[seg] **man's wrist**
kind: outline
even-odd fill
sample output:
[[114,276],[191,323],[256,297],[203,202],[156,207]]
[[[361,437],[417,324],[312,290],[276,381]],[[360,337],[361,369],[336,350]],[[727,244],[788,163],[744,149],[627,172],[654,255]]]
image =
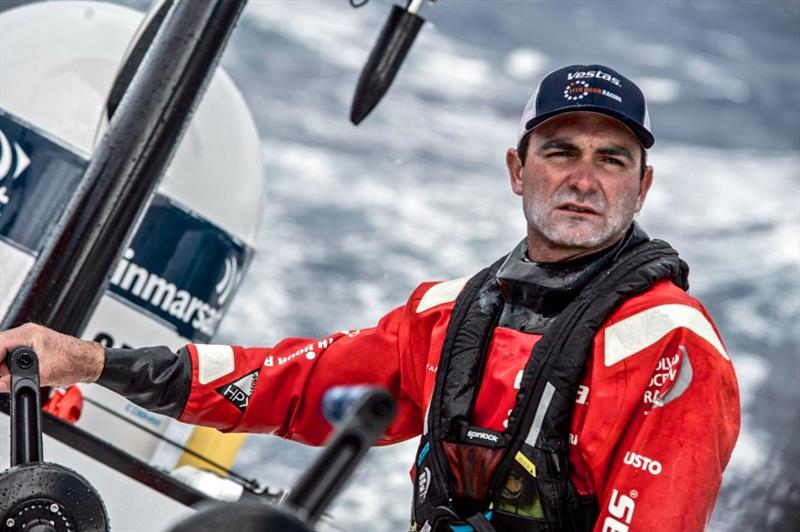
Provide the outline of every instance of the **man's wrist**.
[[192,388],[192,367],[190,358],[185,349],[175,352],[165,346],[153,346],[133,349],[117,348],[105,348],[103,369],[96,383],[121,395],[143,408],[177,418],[182,412]]
[[82,344],[76,351],[82,354],[74,360],[84,369],[77,374],[83,374],[79,382],[95,383],[99,378],[103,371],[105,363],[105,347],[99,343],[92,341],[79,340]]
[[96,342],[88,342],[91,352],[90,360],[92,361],[90,373],[86,381],[93,383],[99,379],[104,369],[106,356],[104,346]]

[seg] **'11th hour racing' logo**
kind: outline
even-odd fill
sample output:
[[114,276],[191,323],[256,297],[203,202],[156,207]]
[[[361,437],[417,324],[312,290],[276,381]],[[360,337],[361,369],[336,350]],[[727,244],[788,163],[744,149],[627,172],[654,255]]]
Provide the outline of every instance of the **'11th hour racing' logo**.
[[590,94],[596,94],[608,97],[620,103],[622,102],[622,97],[617,94],[601,88],[591,86],[588,82],[581,80],[577,80],[569,83],[564,90],[564,98],[570,101],[574,101],[581,100]]
[[585,80],[571,81],[564,89],[564,98],[571,101],[581,100],[589,94],[590,85]]

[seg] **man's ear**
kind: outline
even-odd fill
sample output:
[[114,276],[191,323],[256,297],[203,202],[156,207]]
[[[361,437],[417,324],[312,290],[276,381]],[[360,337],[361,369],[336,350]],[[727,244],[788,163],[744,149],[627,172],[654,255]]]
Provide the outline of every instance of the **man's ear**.
[[651,165],[646,166],[644,174],[640,180],[640,190],[637,199],[635,212],[639,212],[642,208],[649,190],[652,185],[654,176],[654,170]]
[[522,178],[523,166],[518,154],[517,150],[513,148],[508,148],[506,155],[506,162],[510,181],[512,190],[517,195],[522,196],[523,192],[522,183]]

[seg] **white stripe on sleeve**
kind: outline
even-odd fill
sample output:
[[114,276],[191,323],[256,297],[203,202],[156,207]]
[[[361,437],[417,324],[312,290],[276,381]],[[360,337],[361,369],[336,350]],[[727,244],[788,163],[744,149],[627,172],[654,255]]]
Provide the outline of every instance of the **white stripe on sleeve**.
[[206,384],[230,373],[234,372],[234,355],[232,347],[227,345],[216,345],[194,344],[197,351],[198,365],[198,380],[200,384]]
[[674,330],[680,328],[685,328],[704,339],[710,344],[727,360],[730,360],[722,343],[707,318],[697,309],[688,305],[676,304],[667,304],[651,308],[629,317],[608,327],[605,331],[605,365],[609,367],[617,363],[655,343]]

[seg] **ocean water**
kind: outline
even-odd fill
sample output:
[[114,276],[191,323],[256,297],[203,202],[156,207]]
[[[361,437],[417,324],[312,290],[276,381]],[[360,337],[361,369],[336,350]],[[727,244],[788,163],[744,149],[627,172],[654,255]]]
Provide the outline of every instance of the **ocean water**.
[[[333,331],[374,325],[384,313],[403,303],[418,282],[468,276],[505,253],[525,235],[519,199],[510,192],[504,162],[505,150],[515,143],[519,112],[543,73],[571,63],[603,63],[638,81],[647,96],[657,142],[649,157],[657,175],[640,220],[650,235],[670,241],[691,265],[691,290],[714,315],[738,374],[742,400],[742,428],[711,523],[711,530],[800,530],[800,173],[800,2],[792,0],[553,2],[441,0],[422,8],[427,21],[389,94],[358,128],[347,120],[356,80],[392,4],[374,0],[354,10],[346,0],[250,0],[222,61],[252,109],[261,136],[268,195],[255,260],[214,342],[267,346],[289,336],[324,336]],[[353,532],[407,530],[411,492],[408,473],[417,443],[413,441],[372,450],[330,512],[337,525]],[[289,487],[320,450],[269,436],[252,435],[239,455],[235,469],[272,487]],[[150,0],[121,1],[144,11]],[[22,2],[0,0],[0,9]]]
[[[216,340],[267,346],[286,336],[322,336],[331,331],[374,325],[382,314],[402,303],[418,282],[469,275],[511,248],[525,233],[519,202],[509,189],[504,164],[504,151],[515,142],[519,112],[543,73],[567,64],[600,62],[638,80],[648,97],[657,142],[650,155],[657,179],[640,220],[651,235],[670,241],[692,266],[692,292],[703,301],[717,321],[738,374],[743,406],[742,434],[727,470],[711,530],[791,530],[800,527],[798,350],[800,346],[800,9],[798,2],[536,2],[445,0],[423,7],[427,21],[389,94],[358,128],[347,121],[356,79],[391,5],[374,1],[355,11],[344,1],[251,1],[222,61],[252,107],[262,138],[269,194],[256,259]],[[330,513],[347,530],[403,530],[407,525],[411,487],[408,472],[417,443],[413,441],[372,451]],[[318,450],[267,436],[250,436],[236,467],[272,486],[289,486]]]

